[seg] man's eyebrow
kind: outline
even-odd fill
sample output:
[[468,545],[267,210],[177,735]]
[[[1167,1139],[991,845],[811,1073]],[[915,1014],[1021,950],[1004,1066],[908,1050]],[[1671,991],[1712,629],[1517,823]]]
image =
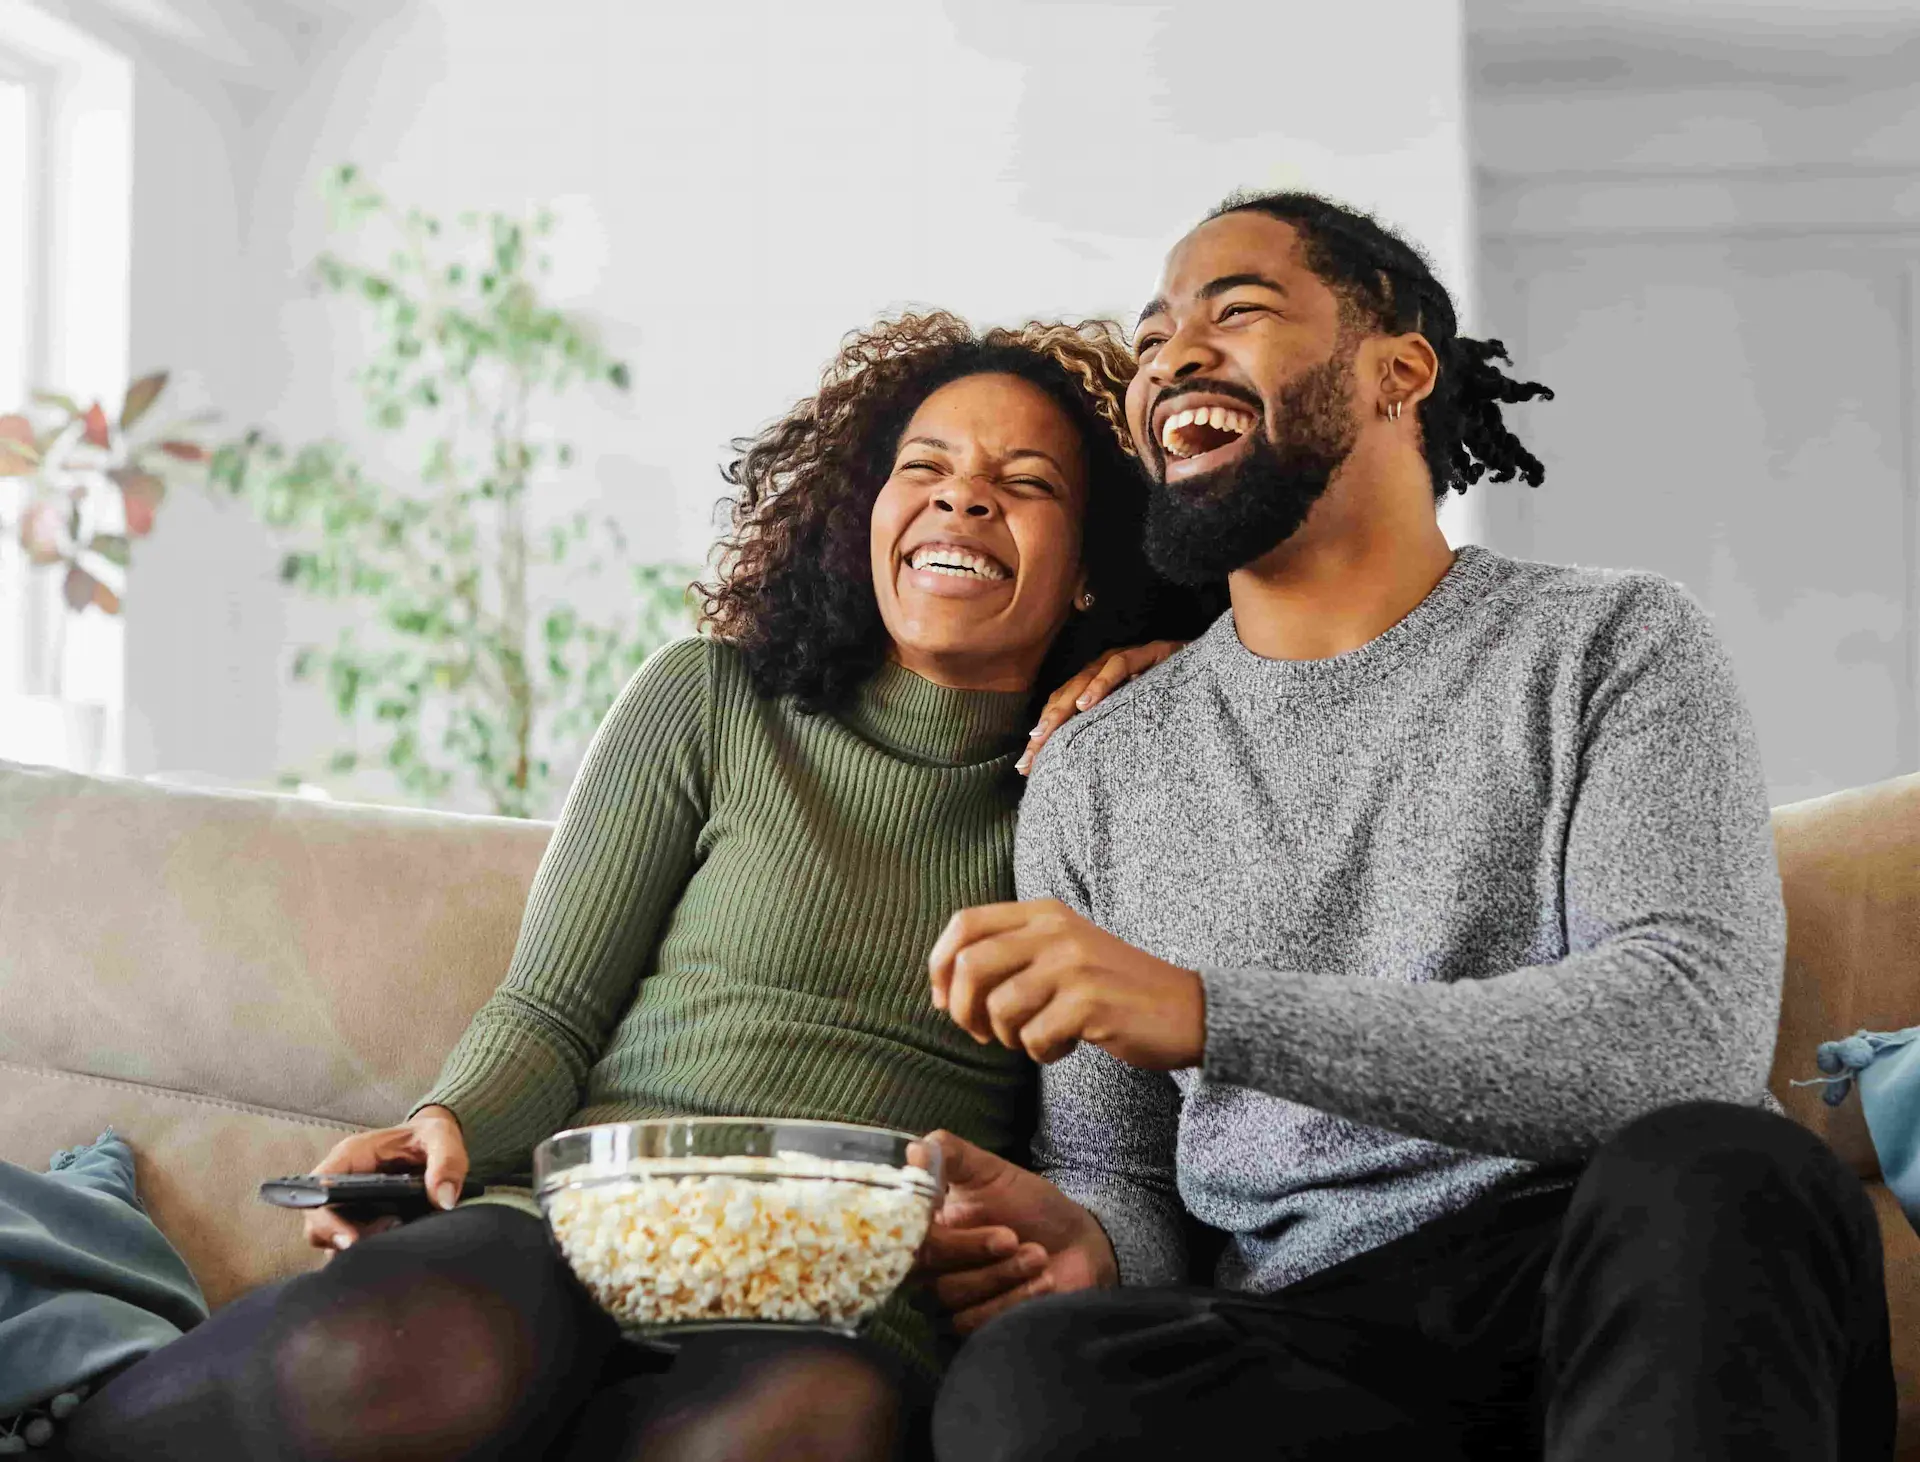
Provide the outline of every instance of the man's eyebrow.
[[1252,286],[1263,288],[1284,295],[1288,292],[1280,283],[1268,277],[1255,273],[1240,273],[1220,277],[1210,281],[1196,292],[1199,299],[1210,299],[1237,287]]
[[[1210,299],[1238,287],[1250,286],[1263,288],[1284,296],[1288,293],[1284,286],[1270,277],[1250,272],[1222,276],[1212,280],[1196,291],[1196,297],[1203,300]],[[1144,307],[1135,323],[1135,331],[1148,317],[1168,310],[1168,305],[1165,297],[1156,297]]]

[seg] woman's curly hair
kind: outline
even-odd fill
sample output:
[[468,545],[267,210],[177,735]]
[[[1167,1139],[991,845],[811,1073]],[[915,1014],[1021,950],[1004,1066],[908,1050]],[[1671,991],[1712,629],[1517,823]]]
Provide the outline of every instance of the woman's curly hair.
[[715,582],[700,587],[704,627],[742,653],[755,686],[766,696],[793,695],[807,711],[837,709],[884,663],[889,645],[874,593],[869,544],[871,512],[910,418],[931,393],[958,379],[981,374],[1010,374],[1038,385],[1067,412],[1083,440],[1088,488],[1082,554],[1094,607],[1074,615],[1043,666],[1040,689],[1049,689],[1105,648],[1146,639],[1194,635],[1223,603],[1225,597],[1179,589],[1152,573],[1140,548],[1146,496],[1125,425],[1124,392],[1136,366],[1116,324],[1099,319],[1076,325],[1040,322],[978,333],[951,312],[935,311],[887,319],[847,337],[816,392],[755,437],[738,439],[724,477],[737,491],[730,504],[731,532],[721,539]]

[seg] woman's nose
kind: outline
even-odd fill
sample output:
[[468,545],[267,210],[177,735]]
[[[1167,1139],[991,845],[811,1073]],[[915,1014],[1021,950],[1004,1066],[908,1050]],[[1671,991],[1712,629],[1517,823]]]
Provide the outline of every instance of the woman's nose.
[[933,502],[939,511],[956,513],[975,518],[991,517],[994,511],[992,495],[981,489],[970,479],[955,479],[946,484],[934,495]]

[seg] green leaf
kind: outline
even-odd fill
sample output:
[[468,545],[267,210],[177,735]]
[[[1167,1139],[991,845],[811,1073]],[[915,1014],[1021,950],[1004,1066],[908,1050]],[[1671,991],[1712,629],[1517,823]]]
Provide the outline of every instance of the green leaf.
[[41,390],[32,393],[32,400],[39,404],[56,406],[62,410],[72,419],[83,415],[84,411],[74,399],[66,395],[54,392]]
[[606,370],[606,379],[614,386],[623,391],[629,389],[631,385],[631,375],[629,367],[623,362],[614,362]]
[[126,567],[130,561],[130,541],[124,536],[111,534],[95,534],[86,545],[87,549],[122,567]]
[[338,774],[349,774],[357,769],[359,759],[357,752],[350,750],[339,750],[331,754],[328,763],[329,771]]

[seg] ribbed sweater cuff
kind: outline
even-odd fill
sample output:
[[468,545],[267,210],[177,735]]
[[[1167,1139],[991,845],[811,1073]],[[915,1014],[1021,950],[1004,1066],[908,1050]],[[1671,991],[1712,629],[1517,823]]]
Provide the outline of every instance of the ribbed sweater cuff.
[[552,1132],[574,1106],[574,1084],[554,1068],[552,1055],[524,1036],[505,1051],[493,1046],[475,1050],[457,1048],[434,1087],[417,1101],[414,1112],[427,1105],[445,1105],[459,1119],[470,1162],[476,1174],[530,1173],[534,1146]]
[[1284,1000],[1285,971],[1213,968],[1200,970],[1205,999],[1205,1048],[1201,1069],[1205,1081],[1271,1091],[1275,1073],[1286,1066],[1287,1023],[1277,1008]]
[[1186,1284],[1188,1259],[1179,1213],[1171,1210],[1169,1202],[1150,1192],[1134,1188],[1124,1181],[1081,1173],[1052,1172],[1047,1175],[1063,1193],[1093,1214],[1113,1247],[1121,1284],[1130,1288]]

